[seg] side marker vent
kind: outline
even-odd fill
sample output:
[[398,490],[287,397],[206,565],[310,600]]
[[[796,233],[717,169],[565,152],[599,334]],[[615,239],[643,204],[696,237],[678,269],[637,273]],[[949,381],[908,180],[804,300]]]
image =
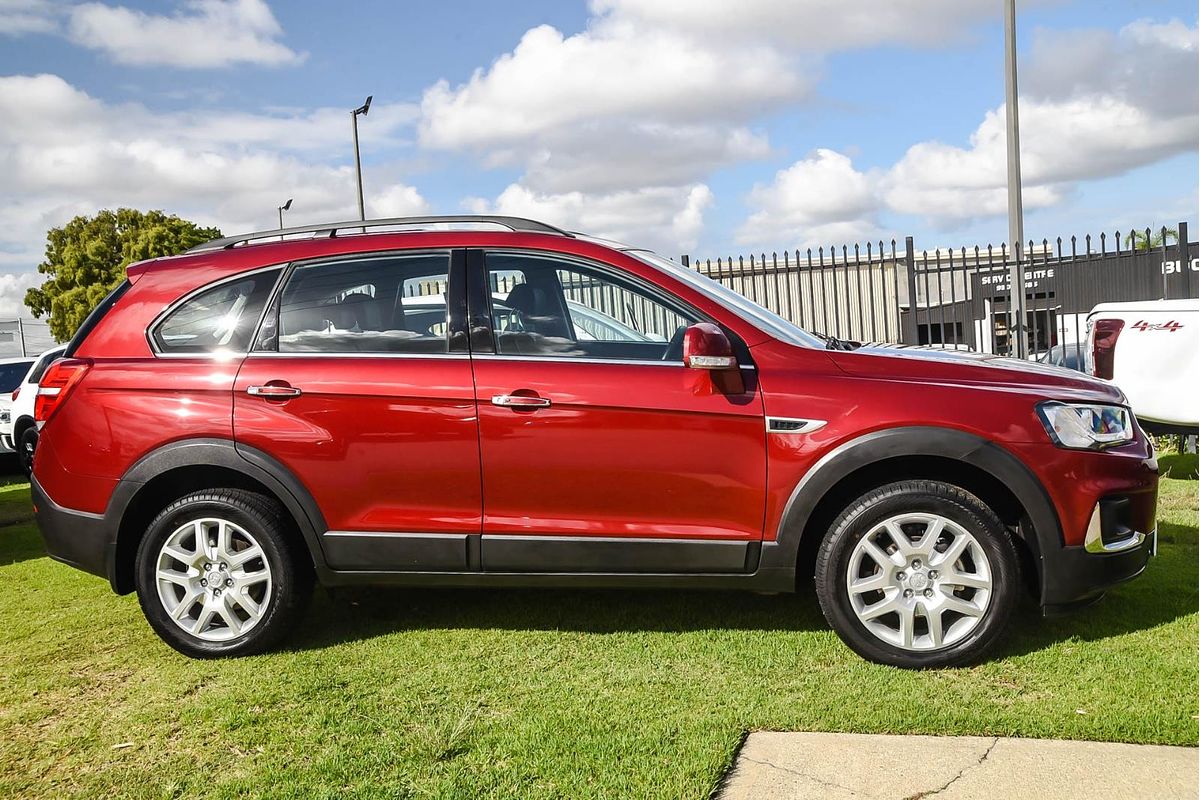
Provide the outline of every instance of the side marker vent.
[[774,417],[766,417],[766,429],[768,433],[785,434],[803,434],[810,433],[824,427],[827,423],[823,420],[816,420]]

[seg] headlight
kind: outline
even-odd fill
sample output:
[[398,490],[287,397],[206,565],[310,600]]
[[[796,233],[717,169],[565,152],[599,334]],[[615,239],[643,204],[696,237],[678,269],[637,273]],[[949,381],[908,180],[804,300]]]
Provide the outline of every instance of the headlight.
[[1039,405],[1037,410],[1049,436],[1058,446],[1074,449],[1099,449],[1131,441],[1134,436],[1134,421],[1128,409],[1117,406],[1047,402]]

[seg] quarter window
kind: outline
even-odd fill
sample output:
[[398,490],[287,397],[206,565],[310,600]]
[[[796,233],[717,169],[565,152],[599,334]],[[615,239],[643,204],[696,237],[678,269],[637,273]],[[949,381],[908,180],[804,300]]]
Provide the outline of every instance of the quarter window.
[[229,281],[199,293],[184,302],[167,316],[154,330],[153,339],[160,352],[169,354],[180,353],[246,352],[252,335],[280,273],[279,269],[272,269]]
[[295,269],[282,292],[279,308],[276,338],[279,352],[374,353],[448,353],[447,299],[449,255],[441,253],[400,256],[393,255],[304,265]]

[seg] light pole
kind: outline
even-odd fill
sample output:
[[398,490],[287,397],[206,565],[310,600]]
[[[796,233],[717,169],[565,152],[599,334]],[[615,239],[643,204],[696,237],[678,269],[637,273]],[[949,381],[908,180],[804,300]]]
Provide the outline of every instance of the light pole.
[[284,228],[283,221],[283,212],[290,209],[293,199],[289,198],[284,205],[278,207],[279,217],[279,227],[281,231]]
[[360,114],[364,116],[368,114],[373,96],[368,96],[364,104],[352,111],[352,120],[354,151],[357,180],[357,197],[360,220],[365,220],[365,214],[362,175],[359,146],[357,118]]
[[1016,48],[1016,17],[1015,0],[1005,0],[1004,16],[1006,107],[1008,234],[1011,258],[1009,279],[1010,299],[1010,354],[1023,359],[1027,353],[1027,343],[1024,333],[1026,313],[1022,258],[1023,250],[1023,218],[1019,134]]

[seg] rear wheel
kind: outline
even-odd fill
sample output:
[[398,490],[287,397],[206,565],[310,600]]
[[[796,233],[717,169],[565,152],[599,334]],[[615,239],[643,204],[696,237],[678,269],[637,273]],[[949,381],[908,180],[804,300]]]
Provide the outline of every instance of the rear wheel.
[[904,481],[878,488],[853,501],[834,522],[817,556],[816,587],[824,614],[839,636],[855,651],[872,661],[909,668],[954,666],[974,661],[986,653],[1002,635],[1017,599],[1020,565],[1012,538],[995,513],[974,496],[957,487],[934,481]]
[[287,533],[283,508],[269,498],[243,490],[221,489],[194,493],[175,501],[155,518],[138,548],[136,569],[138,597],[145,616],[162,639],[185,655],[202,658],[251,654],[269,648],[283,637],[301,614],[312,591],[312,567],[295,552]]
[[16,444],[17,453],[20,466],[27,478],[32,475],[34,451],[35,451],[38,439],[38,432],[36,427],[30,426],[24,430]]

